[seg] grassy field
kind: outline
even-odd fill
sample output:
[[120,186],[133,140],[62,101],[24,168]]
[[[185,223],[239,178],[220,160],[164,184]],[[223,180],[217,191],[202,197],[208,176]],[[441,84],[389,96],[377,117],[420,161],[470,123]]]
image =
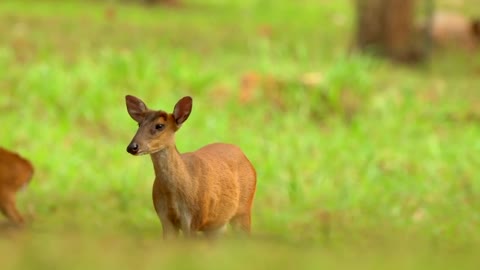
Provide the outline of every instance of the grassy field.
[[[3,269],[66,269],[107,268],[242,269],[250,268],[317,269],[324,267],[366,268],[457,269],[474,268],[479,249],[480,229],[480,53],[436,52],[428,64],[414,69],[347,53],[353,36],[354,12],[351,1],[188,0],[181,8],[149,8],[106,1],[0,1],[0,145],[20,153],[34,163],[36,170],[33,182],[18,198],[20,208],[31,222],[23,231],[4,229],[0,234],[0,264]],[[213,245],[203,242],[162,242],[161,226],[150,202],[154,175],[150,158],[130,156],[125,149],[138,128],[125,111],[125,94],[138,95],[152,108],[170,111],[181,96],[190,95],[195,99],[193,113],[176,136],[179,151],[191,151],[216,140],[240,145],[257,169],[258,185],[254,206],[252,240],[228,238]],[[444,1],[439,6],[480,14],[480,6],[471,1]]]

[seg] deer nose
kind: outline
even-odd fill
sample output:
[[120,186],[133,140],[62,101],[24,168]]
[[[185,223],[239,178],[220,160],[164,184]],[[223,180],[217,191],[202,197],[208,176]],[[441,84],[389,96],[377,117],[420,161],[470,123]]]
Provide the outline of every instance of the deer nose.
[[139,150],[139,147],[137,143],[133,142],[132,142],[128,145],[127,149],[127,153],[128,152],[131,154],[137,154]]

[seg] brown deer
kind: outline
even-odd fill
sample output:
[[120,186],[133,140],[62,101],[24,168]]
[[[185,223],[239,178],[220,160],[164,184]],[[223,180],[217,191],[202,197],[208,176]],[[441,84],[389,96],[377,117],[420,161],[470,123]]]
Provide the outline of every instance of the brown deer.
[[433,17],[431,28],[433,42],[440,47],[448,47],[461,48],[469,50],[474,50],[480,48],[480,19],[472,19],[460,14],[449,12],[437,12]]
[[28,184],[33,174],[33,167],[31,163],[17,154],[9,151],[0,147],[0,209],[3,214],[13,222],[18,225],[24,224],[24,219],[18,211],[16,206],[15,197],[17,192]]
[[150,154],[156,176],[153,186],[153,204],[162,224],[164,238],[176,237],[181,230],[186,237],[194,236],[198,232],[202,232],[208,237],[213,237],[222,233],[229,222],[236,229],[249,233],[251,229],[251,213],[252,203],[256,187],[256,174],[255,169],[239,147],[231,144],[216,143],[207,145],[195,151],[181,154],[177,149],[175,143],[175,133],[188,118],[192,109],[192,98],[187,96],[177,101],[172,114],[161,110],[157,111],[148,109],[144,102],[134,96],[126,95],[126,102],[128,113],[140,126],[126,150],[133,155],[139,155]]

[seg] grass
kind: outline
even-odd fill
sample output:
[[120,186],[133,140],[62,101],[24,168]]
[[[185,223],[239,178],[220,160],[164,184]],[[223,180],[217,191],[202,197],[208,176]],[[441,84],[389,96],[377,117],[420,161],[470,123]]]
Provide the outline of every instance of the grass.
[[[480,184],[477,171],[480,163],[479,89],[480,53],[436,52],[427,67],[409,68],[347,53],[353,34],[354,13],[350,1],[195,1],[188,1],[184,8],[150,8],[113,2],[47,1],[22,1],[0,2],[0,111],[2,115],[1,145],[18,152],[32,160],[36,169],[34,180],[26,191],[19,194],[20,208],[33,220],[25,232],[7,231],[0,237],[1,262],[12,268],[130,268],[136,266],[148,269],[161,266],[173,268],[277,267],[286,268],[350,267],[382,268],[386,265],[413,268],[472,268],[479,238],[480,212]],[[257,169],[258,185],[253,214],[254,238],[249,241],[230,240],[213,246],[204,243],[164,243],[161,239],[161,227],[151,202],[151,190],[154,174],[149,158],[129,156],[124,150],[136,131],[136,125],[128,116],[124,102],[125,94],[139,95],[152,108],[170,110],[182,95],[193,95],[195,110],[175,138],[180,151],[191,151],[216,140],[240,145]],[[479,7],[455,6],[480,13]],[[450,1],[440,1],[442,5],[449,7]]]

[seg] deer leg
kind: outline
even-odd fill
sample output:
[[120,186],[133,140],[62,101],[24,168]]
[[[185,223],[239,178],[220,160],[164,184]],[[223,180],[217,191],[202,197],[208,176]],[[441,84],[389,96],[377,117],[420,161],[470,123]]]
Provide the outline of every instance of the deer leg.
[[24,219],[23,218],[17,209],[15,203],[14,198],[10,197],[0,203],[1,205],[0,207],[3,214],[13,222],[18,225],[22,225],[24,223]]
[[224,233],[225,233],[227,227],[228,226],[224,225],[220,227],[215,229],[204,231],[205,236],[209,239],[213,240],[216,239]]
[[251,230],[251,220],[250,213],[246,213],[248,214],[243,214],[237,215],[232,218],[230,222],[232,226],[236,231],[240,231],[240,230],[247,234],[250,234]]
[[165,220],[161,219],[162,226],[163,232],[163,238],[166,240],[176,238],[178,237],[179,232],[178,228],[177,228],[166,218]]

